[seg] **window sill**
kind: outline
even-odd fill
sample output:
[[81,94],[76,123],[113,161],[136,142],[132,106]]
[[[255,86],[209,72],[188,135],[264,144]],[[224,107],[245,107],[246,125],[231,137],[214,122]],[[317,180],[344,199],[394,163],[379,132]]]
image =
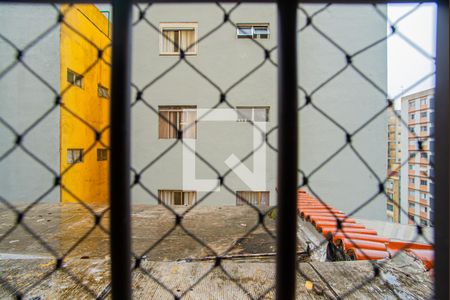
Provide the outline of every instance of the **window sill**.
[[[178,56],[179,58],[180,54],[179,52],[176,52],[172,53],[159,53],[159,56]],[[185,56],[197,56],[197,53],[185,53]]]

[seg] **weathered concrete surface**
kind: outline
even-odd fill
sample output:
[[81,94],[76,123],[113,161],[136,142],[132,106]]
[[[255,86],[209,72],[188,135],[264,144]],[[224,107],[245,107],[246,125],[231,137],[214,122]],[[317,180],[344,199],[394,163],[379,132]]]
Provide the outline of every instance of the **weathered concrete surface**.
[[[258,215],[252,208],[231,206],[225,207],[209,207],[203,206],[195,208],[184,216],[180,226],[175,226],[175,214],[162,206],[150,205],[134,205],[132,215],[132,240],[133,252],[137,255],[141,256],[145,254],[148,259],[159,261],[198,257],[203,257],[209,255],[231,253],[259,253],[275,251],[275,241],[272,236],[275,232],[275,221],[266,216],[264,223],[271,234],[270,236],[261,226],[254,228],[258,223]],[[80,258],[107,258],[109,254],[109,215],[105,207],[92,207],[93,213],[77,204],[66,203],[61,205],[47,204],[41,204],[34,207],[25,214],[23,224],[34,232],[41,240],[36,239],[21,225],[14,227],[17,218],[15,214],[5,209],[0,212],[0,255],[6,253],[24,255],[51,256],[61,256],[65,254],[69,257]],[[100,222],[101,227],[95,226],[94,213],[100,214],[104,212]],[[187,207],[174,208],[178,214],[183,214]],[[3,239],[3,235],[12,229],[11,233]],[[83,236],[87,237],[80,242]],[[164,236],[163,240],[158,242]]]
[[[252,209],[241,207],[199,207],[186,214],[182,222],[186,230],[201,239],[208,247],[197,242],[180,228],[173,230],[166,240],[146,253],[139,268],[133,271],[133,291],[135,299],[173,299],[175,294],[186,299],[274,299],[275,265],[272,258],[223,259],[220,267],[214,268],[214,260],[201,261],[186,259],[204,257],[212,252],[209,248],[218,253],[243,254],[270,252],[275,251],[273,238],[259,229],[243,238],[257,223],[258,217]],[[4,210],[0,214],[0,299],[12,298],[16,292],[24,295],[24,299],[78,299],[109,298],[110,268],[108,234],[94,227],[94,217],[85,209],[76,204],[53,205],[37,205],[25,215],[24,223],[54,250],[58,257],[67,252],[61,269],[55,271],[56,260],[45,248],[20,226],[5,237],[5,233],[15,224],[16,216]],[[351,299],[429,299],[432,295],[432,278],[420,263],[402,253],[393,260],[380,262],[380,276],[373,278],[373,262],[365,261],[336,263],[301,260],[297,281],[297,299],[332,299],[346,296]],[[163,207],[140,205],[133,207],[133,250],[139,256],[143,255],[162,235],[171,231],[175,223],[174,215]],[[273,232],[275,224],[273,219],[265,218],[266,226]],[[109,220],[106,212],[100,223],[107,229]],[[83,242],[76,244],[77,240],[92,228],[91,232]],[[177,213],[182,213],[186,207],[176,208]],[[97,206],[94,210],[99,213],[105,209]]]
[[[140,269],[133,270],[133,294],[135,299],[173,299],[175,294],[186,299],[266,299],[274,299],[275,267],[274,262],[224,260],[220,267],[214,268],[214,262],[156,262],[144,260]],[[297,299],[332,299],[343,297],[350,299],[428,299],[432,297],[432,281],[430,275],[410,257],[402,254],[397,260],[381,262],[380,275],[374,278],[372,263],[367,261],[343,262],[334,263],[322,262],[300,263],[297,279]],[[25,294],[25,299],[91,299],[99,296],[109,298],[109,260],[77,259],[68,260],[64,265],[65,272],[60,270],[36,285],[46,274],[54,269],[54,261],[43,259],[25,260],[1,260],[0,272],[3,279],[14,284],[11,290],[0,288],[0,298],[8,298],[17,289]]]

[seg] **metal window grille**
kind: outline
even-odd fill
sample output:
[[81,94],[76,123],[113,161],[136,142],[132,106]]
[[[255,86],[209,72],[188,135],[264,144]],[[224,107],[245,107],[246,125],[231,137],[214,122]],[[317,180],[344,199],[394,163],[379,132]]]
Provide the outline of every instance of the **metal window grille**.
[[[138,271],[153,281],[175,299],[181,299],[217,268],[249,298],[261,299],[274,292],[277,299],[294,299],[296,291],[296,276],[308,277],[297,265],[297,189],[304,186],[322,203],[327,203],[314,190],[311,184],[316,173],[348,146],[377,181],[377,192],[344,218],[333,213],[338,228],[352,215],[375,199],[379,195],[387,195],[385,189],[387,178],[379,178],[370,165],[353,145],[354,138],[377,117],[393,106],[393,99],[388,99],[382,110],[375,112],[356,131],[349,131],[314,102],[316,93],[350,67],[376,91],[388,98],[387,93],[353,63],[356,56],[369,50],[393,35],[397,35],[421,54],[433,60],[420,47],[396,30],[396,23],[389,19],[375,3],[372,10],[391,26],[391,34],[368,45],[356,52],[349,52],[314,23],[315,19],[335,4],[330,3],[311,14],[295,1],[277,1],[279,35],[278,46],[268,50],[256,39],[250,41],[261,49],[263,61],[226,90],[188,59],[187,54],[226,24],[238,28],[232,17],[241,4],[237,3],[229,9],[217,2],[217,7],[223,17],[223,22],[203,36],[196,37],[196,42],[181,50],[173,39],[179,60],[142,88],[131,81],[131,35],[135,24],[145,24],[161,35],[160,28],[147,16],[154,3],[133,4],[131,0],[113,1],[113,34],[111,43],[102,48],[65,20],[65,15],[75,8],[72,4],[62,11],[57,4],[61,1],[18,1],[17,2],[52,3],[57,16],[55,24],[22,47],[0,33],[0,40],[15,52],[15,59],[0,72],[0,82],[17,65],[22,66],[52,92],[54,99],[49,108],[24,130],[17,129],[1,115],[0,123],[14,137],[14,141],[0,156],[0,164],[16,151],[20,150],[54,177],[53,186],[24,207],[15,206],[11,200],[0,196],[0,201],[13,215],[15,219],[0,237],[1,243],[18,228],[23,229],[53,257],[52,268],[24,289],[17,288],[16,283],[0,274],[0,284],[10,295],[20,299],[33,289],[45,284],[47,279],[62,274],[83,288],[91,298],[104,299],[111,293],[113,299],[132,299],[132,274]],[[190,208],[180,213],[160,199],[161,195],[154,195],[142,181],[142,174],[177,143],[185,144],[182,134],[197,123],[181,127],[172,123],[178,136],[170,147],[140,171],[132,167],[130,157],[131,113],[137,103],[143,103],[155,117],[159,116],[158,108],[151,104],[146,95],[146,90],[177,67],[182,62],[218,91],[218,103],[214,107],[224,104],[234,108],[228,97],[229,92],[240,82],[252,76],[263,64],[269,63],[278,69],[278,125],[265,135],[265,140],[271,149],[278,153],[277,187],[278,197],[276,235],[266,227],[265,220],[273,211],[264,211],[242,197],[238,201],[252,208],[259,222],[242,237],[246,237],[258,227],[262,227],[271,237],[277,239],[276,283],[255,296],[222,266],[228,252],[218,253],[183,224],[190,211],[204,201],[209,195],[194,200]],[[89,158],[98,146],[110,150],[110,208],[99,210],[76,195],[64,182],[65,177],[70,176],[77,164],[73,164],[58,173],[29,148],[25,144],[30,132],[58,108],[78,120],[92,136],[92,145],[67,160],[77,162]],[[434,219],[435,229],[435,272],[434,295],[435,299],[448,299],[448,250],[449,175],[448,120],[448,2],[440,1],[438,5],[438,31],[436,64],[435,145],[434,169],[435,197]],[[43,74],[38,74],[25,62],[28,51],[54,31],[59,25],[64,25],[81,39],[89,43],[98,56],[80,75],[67,70],[67,81],[72,84],[60,92],[54,89]],[[211,252],[212,267],[183,291],[172,290],[153,272],[144,267],[145,255],[165,240],[174,230],[180,230]],[[25,222],[29,213],[45,196],[56,189],[60,188],[92,215],[90,228],[78,238],[62,254]],[[342,131],[346,140],[343,146],[308,174],[298,168],[298,112],[306,107],[312,108]],[[333,74],[311,92],[298,85],[297,54],[298,50],[296,36],[307,28],[311,28],[314,32],[334,46],[346,63],[342,69]],[[131,252],[131,191],[138,185],[173,215],[174,225],[144,252],[140,254]],[[89,72],[98,64],[112,66],[111,77],[110,125],[100,128],[64,104],[65,96],[74,86],[85,87]],[[70,254],[86,240],[96,229],[110,237],[111,281],[100,291],[94,290],[67,266]],[[323,278],[334,298],[344,298],[352,295],[382,273],[383,263],[373,263],[373,273],[366,281],[338,294]],[[234,195],[233,189],[227,185],[227,173],[221,173],[199,153],[193,153],[217,175],[221,186]],[[403,211],[417,226],[417,237],[422,236],[422,227],[428,220],[419,222],[407,211]],[[266,141],[275,130],[279,133],[277,146],[272,145]],[[107,87],[98,86],[98,96],[109,98]],[[297,15],[302,15],[307,21],[301,28],[297,28]],[[423,156],[425,143],[418,139],[417,149]],[[138,12],[138,19],[133,21],[132,13],[133,5]],[[408,124],[396,114],[403,126],[408,128]],[[367,256],[362,250],[360,255],[357,250],[353,255]],[[279,61],[272,58],[276,49]],[[401,17],[407,18],[416,8]],[[250,158],[256,150],[248,154],[244,160]],[[257,128],[256,122],[248,120],[251,125]],[[109,215],[110,226],[104,224]],[[110,142],[104,139],[110,132]],[[354,1],[335,1],[339,3],[349,3]],[[112,49],[111,61],[107,54]],[[372,3],[367,1],[355,1],[359,3]],[[410,135],[418,136],[412,129]],[[132,90],[136,98],[131,100]],[[186,3],[192,1],[176,1]]]

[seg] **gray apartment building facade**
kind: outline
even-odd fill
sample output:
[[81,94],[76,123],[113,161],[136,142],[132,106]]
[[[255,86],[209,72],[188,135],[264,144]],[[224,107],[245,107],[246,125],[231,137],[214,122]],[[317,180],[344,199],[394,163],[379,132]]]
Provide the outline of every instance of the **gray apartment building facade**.
[[[276,6],[265,4],[240,4],[229,16],[234,25],[225,22],[223,9],[228,10],[233,5],[221,4],[222,8],[215,4],[155,4],[146,10],[145,19],[139,22],[139,9],[134,10],[132,57],[133,104],[132,109],[132,182],[138,173],[139,183],[132,188],[133,203],[157,204],[160,200],[170,205],[188,205],[200,201],[207,205],[241,205],[238,195],[261,207],[276,205],[277,83],[277,33]],[[385,97],[348,65],[344,54],[310,26],[298,33],[299,93],[300,106],[305,103],[305,91],[311,95],[311,100],[323,113],[309,104],[299,111],[299,151],[301,171],[308,176],[310,186],[316,195],[337,208],[349,213],[378,192],[378,182],[348,146],[318,170],[314,170],[347,142],[345,132],[323,115],[326,114],[351,133],[384,107],[386,103]],[[335,5],[315,17],[313,23],[351,54],[386,36],[386,22],[368,5]],[[387,115],[383,113],[358,132],[352,139],[352,144],[380,178],[385,179],[387,159]],[[386,90],[387,70],[386,43],[381,43],[353,58],[352,63],[381,88]],[[386,197],[378,196],[358,212],[357,217],[386,220]],[[6,184],[2,189],[9,189],[9,198],[13,199],[18,187]],[[307,5],[303,7],[310,15],[323,6]],[[196,44],[185,52],[185,59],[180,59],[180,50],[193,42]],[[299,29],[306,23],[306,15],[299,13]],[[177,140],[178,130],[183,130],[183,141]],[[0,165],[0,173],[3,179],[7,170]],[[59,141],[55,140],[39,147],[49,147]],[[19,113],[2,105],[2,115],[7,108],[11,113]],[[270,49],[270,60],[266,59],[265,49]],[[270,132],[266,144],[263,132]],[[339,76],[327,81],[341,69]],[[299,185],[303,178],[299,174]],[[48,201],[59,201],[54,197]],[[176,45],[167,41],[177,41]],[[60,150],[52,146],[52,151]]]

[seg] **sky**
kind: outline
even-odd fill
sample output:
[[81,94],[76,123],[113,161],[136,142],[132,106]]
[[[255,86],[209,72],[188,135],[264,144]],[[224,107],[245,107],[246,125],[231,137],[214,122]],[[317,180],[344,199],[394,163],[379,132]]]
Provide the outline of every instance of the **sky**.
[[[435,71],[434,61],[428,57],[435,57],[436,31],[436,5],[432,3],[430,4],[423,4],[417,9],[405,18],[399,21],[396,27],[398,32],[405,36],[418,46],[423,49],[425,56],[398,35],[394,35],[388,39],[388,93],[391,98],[400,95],[403,91],[406,95],[416,92],[434,87],[434,76],[422,82],[411,89],[409,88],[422,78]],[[390,4],[388,7],[388,16],[391,22],[394,23],[405,14],[415,8],[418,4]],[[396,102],[396,108],[399,108],[399,99]],[[390,26],[387,27],[388,33],[391,32]]]

